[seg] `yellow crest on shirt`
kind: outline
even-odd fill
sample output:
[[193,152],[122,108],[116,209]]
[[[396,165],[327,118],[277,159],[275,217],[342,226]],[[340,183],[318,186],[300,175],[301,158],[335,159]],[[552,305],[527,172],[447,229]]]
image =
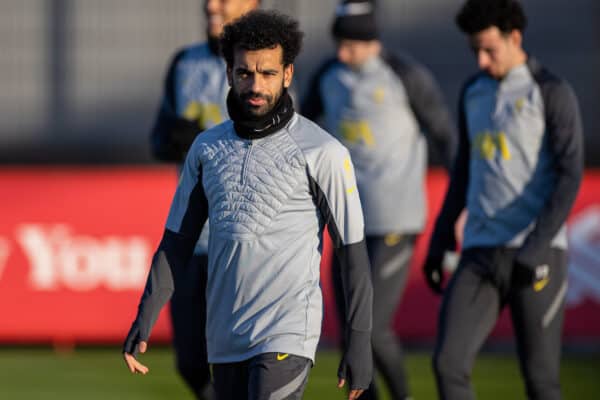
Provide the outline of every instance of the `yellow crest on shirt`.
[[502,131],[496,132],[488,131],[486,130],[475,135],[475,136],[472,142],[472,150],[482,158],[482,159],[491,160],[495,157],[498,151],[503,160],[510,160],[512,158],[506,133]]
[[220,123],[223,119],[218,105],[212,103],[202,104],[193,100],[187,106],[183,113],[183,117],[191,121],[197,121],[199,128],[206,129]]
[[371,147],[375,145],[374,137],[370,127],[367,121],[362,120],[354,121],[344,120],[346,121],[341,121],[339,128],[343,140],[351,144],[357,144],[362,143],[367,146]]
[[383,102],[385,98],[385,90],[383,87],[379,87],[375,89],[372,95],[375,102],[379,104],[383,103]]
[[523,107],[525,102],[525,98],[521,97],[522,98],[518,98],[515,102],[514,105],[517,112],[521,112],[521,111]]

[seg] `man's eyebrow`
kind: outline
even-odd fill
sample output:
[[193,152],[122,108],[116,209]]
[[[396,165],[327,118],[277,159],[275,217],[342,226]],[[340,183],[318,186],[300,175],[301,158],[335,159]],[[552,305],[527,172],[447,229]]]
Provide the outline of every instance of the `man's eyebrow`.
[[259,69],[255,71],[249,69],[248,67],[244,66],[237,66],[239,67],[235,67],[234,71],[237,73],[243,72],[248,73],[252,73],[252,74],[256,73],[265,74],[278,74],[279,70],[275,68],[269,68]]
[[259,73],[273,73],[275,74],[279,72],[277,69],[266,68],[264,69],[258,70]]

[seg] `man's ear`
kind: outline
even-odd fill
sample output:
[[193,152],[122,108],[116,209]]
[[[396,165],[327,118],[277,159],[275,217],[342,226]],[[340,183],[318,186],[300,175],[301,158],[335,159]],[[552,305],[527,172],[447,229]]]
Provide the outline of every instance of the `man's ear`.
[[292,80],[294,71],[294,67],[293,64],[290,64],[284,67],[284,87],[287,88],[291,85]]
[[522,32],[516,29],[513,29],[510,33],[510,39],[514,46],[520,48],[522,47]]

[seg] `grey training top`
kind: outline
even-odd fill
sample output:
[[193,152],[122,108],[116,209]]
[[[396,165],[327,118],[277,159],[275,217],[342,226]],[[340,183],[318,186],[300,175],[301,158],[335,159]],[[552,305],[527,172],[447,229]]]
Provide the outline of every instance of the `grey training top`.
[[362,212],[350,156],[342,145],[312,122],[295,114],[284,128],[264,137],[252,139],[241,137],[235,131],[231,120],[199,134],[189,152],[167,221],[165,235],[156,254],[136,322],[142,338],[147,336],[160,308],[172,291],[171,271],[177,271],[180,265],[185,265],[201,228],[208,217],[210,222],[208,280],[207,289],[207,345],[209,363],[224,363],[241,361],[265,352],[285,352],[313,359],[320,333],[323,307],[319,278],[323,226],[327,224],[343,266],[349,313],[347,324],[351,331],[362,332],[362,348],[369,348],[371,323],[371,296],[370,271],[364,240]]
[[340,140],[349,150],[356,168],[357,180],[365,217],[366,233],[370,235],[379,235],[395,232],[419,233],[425,225],[426,199],[424,183],[427,162],[427,143],[424,131],[442,157],[447,167],[451,165],[457,135],[454,126],[439,89],[427,70],[412,60],[384,55],[371,58],[357,70],[335,60],[329,61],[316,73],[312,87],[302,106],[302,114],[314,120],[322,115],[325,128]]
[[574,201],[582,177],[583,165],[583,146],[581,121],[576,99],[570,86],[544,69],[532,58],[527,63],[515,67],[500,81],[482,73],[468,82],[463,91],[460,104],[460,120],[461,134],[458,154],[445,203],[436,225],[432,246],[451,248],[454,242],[451,226],[465,203],[468,211],[463,247],[502,246],[520,248],[518,259],[526,265],[538,265],[549,247],[566,249],[567,243],[564,223]]

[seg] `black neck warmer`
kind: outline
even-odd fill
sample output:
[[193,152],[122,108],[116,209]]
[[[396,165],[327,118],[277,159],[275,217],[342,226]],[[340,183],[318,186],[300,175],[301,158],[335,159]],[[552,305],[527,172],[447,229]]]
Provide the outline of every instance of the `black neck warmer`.
[[279,130],[288,123],[294,113],[293,102],[286,89],[284,89],[283,93],[273,109],[263,116],[254,118],[249,118],[243,115],[237,100],[234,96],[232,90],[230,90],[227,99],[227,106],[229,115],[233,122],[236,133],[241,137],[247,139],[255,139],[265,137],[274,132]]

